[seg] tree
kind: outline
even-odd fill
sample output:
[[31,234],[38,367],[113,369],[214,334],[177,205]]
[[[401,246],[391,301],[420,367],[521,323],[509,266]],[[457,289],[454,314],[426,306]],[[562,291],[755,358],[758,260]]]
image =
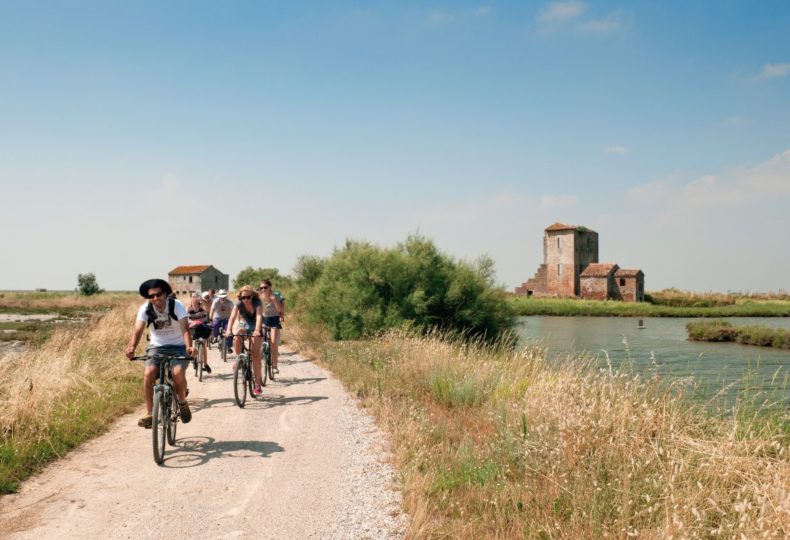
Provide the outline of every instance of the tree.
[[78,292],[83,295],[88,296],[104,292],[104,290],[99,287],[95,275],[92,273],[88,273],[84,274],[78,274]]
[[257,289],[260,282],[265,279],[271,280],[276,288],[287,287],[291,284],[292,278],[281,275],[277,268],[260,268],[254,269],[250,266],[240,271],[233,282],[233,286],[236,290],[245,285],[249,285]]

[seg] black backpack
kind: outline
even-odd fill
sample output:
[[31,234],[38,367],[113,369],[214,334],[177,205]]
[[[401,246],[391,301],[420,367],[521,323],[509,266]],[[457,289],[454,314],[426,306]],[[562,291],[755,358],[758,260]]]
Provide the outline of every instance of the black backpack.
[[[145,311],[147,317],[148,325],[149,326],[154,323],[157,317],[152,303],[153,302],[149,301]],[[169,316],[173,319],[177,321],[178,319],[175,313],[175,298],[171,296],[168,299],[168,310]]]

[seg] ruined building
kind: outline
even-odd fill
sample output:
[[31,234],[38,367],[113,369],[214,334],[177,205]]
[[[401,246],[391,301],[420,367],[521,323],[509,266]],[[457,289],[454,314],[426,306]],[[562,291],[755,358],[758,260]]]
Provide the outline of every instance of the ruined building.
[[532,278],[515,289],[515,295],[531,296],[578,297],[587,299],[637,301],[644,301],[644,273],[637,269],[622,269],[616,264],[598,262],[598,233],[585,227],[555,223],[544,230],[544,262],[538,269]]

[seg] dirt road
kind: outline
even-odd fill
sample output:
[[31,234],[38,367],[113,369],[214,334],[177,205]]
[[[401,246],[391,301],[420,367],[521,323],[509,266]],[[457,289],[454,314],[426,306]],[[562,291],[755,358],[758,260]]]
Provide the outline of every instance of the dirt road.
[[283,354],[279,379],[265,388],[263,396],[257,400],[248,397],[246,408],[240,410],[233,401],[231,363],[223,363],[212,350],[209,357],[214,371],[201,383],[188,374],[193,420],[188,424],[178,424],[177,447],[168,447],[163,466],[157,466],[152,459],[151,432],[135,425],[143,411],[121,418],[107,434],[88,443],[25,484],[20,493],[0,498],[0,538],[402,538],[405,518],[399,515],[400,502],[381,436],[369,419],[326,371],[294,354]]

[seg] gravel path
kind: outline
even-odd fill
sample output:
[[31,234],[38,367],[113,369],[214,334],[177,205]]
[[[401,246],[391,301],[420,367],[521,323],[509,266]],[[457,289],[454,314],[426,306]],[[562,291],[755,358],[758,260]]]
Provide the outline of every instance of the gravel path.
[[233,401],[231,363],[223,363],[212,350],[209,358],[214,371],[201,382],[188,375],[193,422],[178,425],[177,447],[169,447],[162,467],[152,461],[151,432],[135,426],[141,411],[121,418],[108,433],[88,443],[25,483],[20,493],[0,498],[0,538],[38,538],[342,538],[355,539],[403,538],[408,518],[400,513],[400,497],[384,439],[371,420],[325,370],[291,352],[281,356],[281,376],[264,389],[264,394],[258,401],[249,397],[245,409],[239,409]]

